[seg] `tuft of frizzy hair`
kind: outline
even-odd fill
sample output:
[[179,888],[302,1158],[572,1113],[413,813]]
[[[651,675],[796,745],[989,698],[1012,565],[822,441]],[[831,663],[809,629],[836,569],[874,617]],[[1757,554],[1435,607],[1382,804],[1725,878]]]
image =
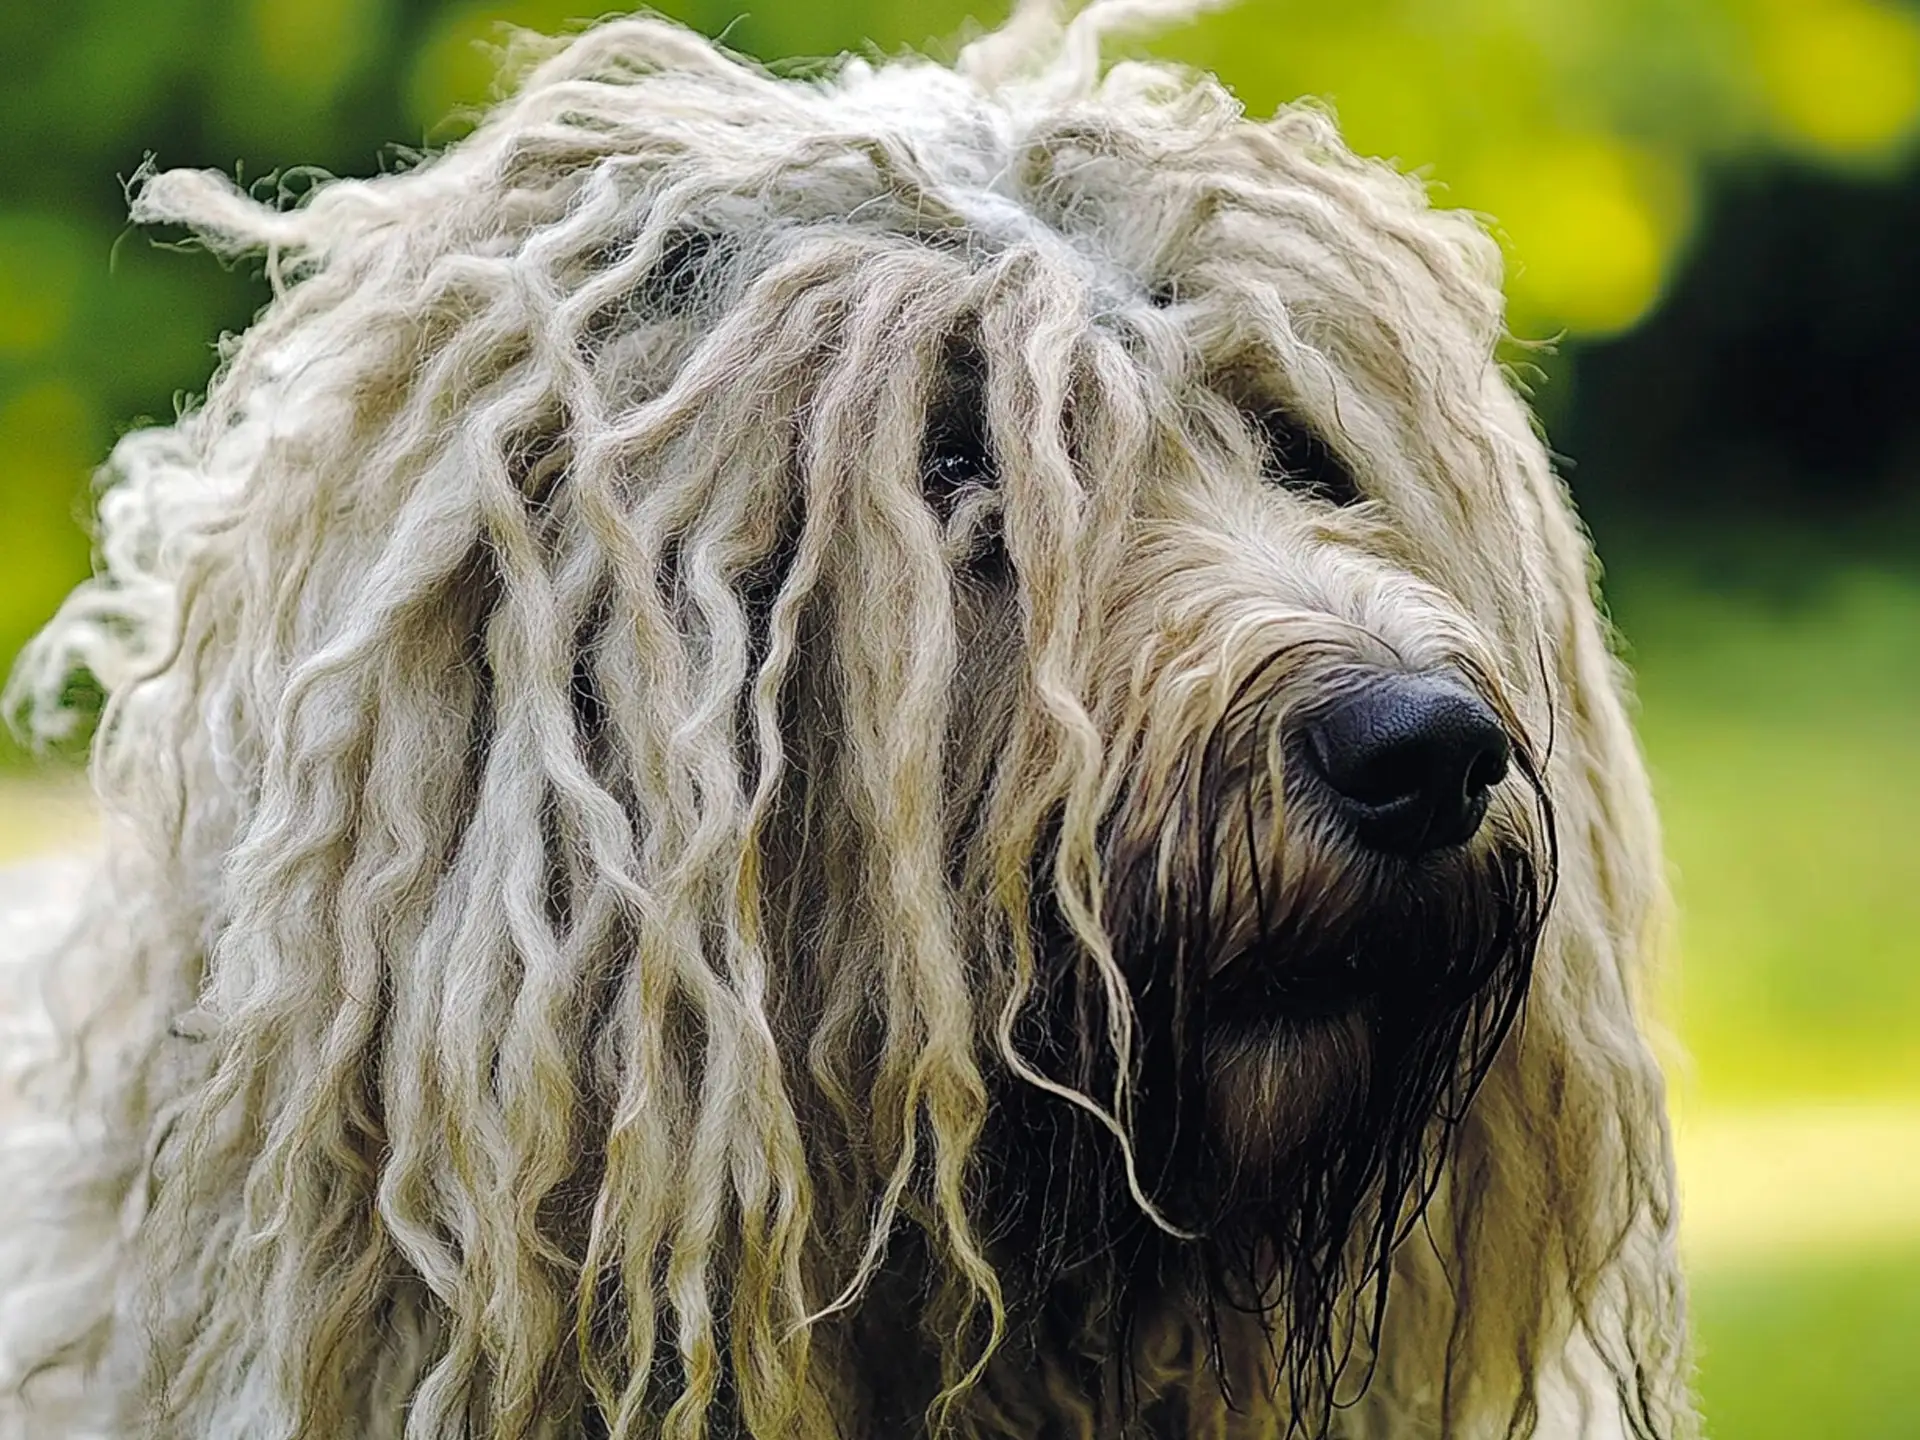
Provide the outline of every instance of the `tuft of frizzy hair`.
[[[273,1440],[1103,1435],[1687,1437],[1693,1433],[1663,1094],[1635,999],[1663,908],[1656,824],[1591,586],[1589,548],[1493,355],[1501,327],[1498,251],[1469,217],[1430,209],[1418,183],[1348,153],[1325,111],[1301,105],[1255,123],[1213,79],[1158,63],[1102,61],[1108,38],[1197,8],[1167,0],[1099,0],[1071,16],[1031,2],[947,66],[913,58],[782,79],[663,19],[614,18],[563,41],[519,41],[520,80],[466,138],[396,174],[323,183],[282,209],[207,173],[145,173],[132,190],[137,222],[187,226],[219,255],[264,258],[273,299],[225,349],[203,404],[115,447],[100,505],[100,564],[23,660],[11,693],[37,735],[59,736],[79,672],[107,694],[93,749],[107,848],[69,932],[34,961],[60,1054],[0,1093],[0,1384],[0,1433]],[[1116,1191],[1158,1244],[1184,1241],[1135,1157],[1140,1022],[1110,924],[1109,821],[1146,734],[1227,686],[1206,668],[1267,623],[1232,577],[1267,554],[1162,503],[1253,462],[1243,411],[1274,405],[1341,447],[1366,503],[1310,517],[1356,596],[1444,617],[1538,749],[1559,867],[1520,1014],[1407,1212],[1385,1216],[1392,1290],[1361,1254],[1350,1291],[1384,1298],[1323,1326],[1346,1357],[1316,1394],[1291,1394],[1284,1312],[1151,1308],[1102,1330],[1022,1288],[1005,1218],[987,1207],[997,1096],[1025,1086],[1111,1144]],[[1083,957],[1097,1086],[1062,1082],[1027,1051],[1043,909]],[[31,1103],[55,1116],[22,1141],[6,1117]],[[1082,1384],[1114,1344],[1128,1381]]]

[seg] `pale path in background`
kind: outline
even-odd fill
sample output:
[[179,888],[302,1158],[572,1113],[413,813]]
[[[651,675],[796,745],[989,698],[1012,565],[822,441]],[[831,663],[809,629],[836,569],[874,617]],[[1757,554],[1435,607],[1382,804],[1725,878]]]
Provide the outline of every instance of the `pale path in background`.
[[[59,854],[34,859],[0,861],[0,1111],[11,1121],[18,1121],[12,1109],[18,1099],[17,1082],[27,1069],[48,1059],[52,1053],[53,1030],[36,987],[40,969],[29,964],[77,913],[91,868],[82,854]],[[6,1373],[5,1325],[0,1323],[0,1374]],[[12,1297],[0,1294],[0,1316]]]
[[1920,1103],[1909,1101],[1817,1103],[1747,1111],[1681,1112],[1676,1121],[1676,1150],[1681,1179],[1684,1248],[1691,1262],[1710,1270],[1758,1258],[1825,1257],[1889,1248],[1920,1239]]
[[[19,1074],[19,1068],[43,1058],[52,1035],[26,965],[77,911],[89,867],[85,855],[96,828],[84,784],[76,779],[34,780],[0,779],[0,1081]],[[0,1371],[7,1358],[0,1353]]]

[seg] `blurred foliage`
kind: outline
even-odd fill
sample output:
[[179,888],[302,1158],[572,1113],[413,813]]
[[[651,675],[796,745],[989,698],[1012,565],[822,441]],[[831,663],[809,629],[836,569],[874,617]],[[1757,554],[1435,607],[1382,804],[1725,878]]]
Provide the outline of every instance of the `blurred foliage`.
[[1302,93],[1323,95],[1334,105],[1355,148],[1421,168],[1441,184],[1443,199],[1493,215],[1515,261],[1510,288],[1517,333],[1604,334],[1629,328],[1653,305],[1694,220],[1701,161],[1755,147],[1786,149],[1849,165],[1885,163],[1899,151],[1920,109],[1920,32],[1910,11],[1850,0],[1356,0],[1349,4],[1238,9],[1207,22],[1198,54],[1229,77],[1256,111]]
[[[1549,427],[1556,446],[1574,458],[1570,475],[1608,556],[1642,552],[1677,522],[1690,532],[1713,531],[1726,568],[1727,530],[1759,521],[1795,534],[1795,544],[1746,544],[1745,569],[1774,571],[1768,584],[1804,582],[1836,564],[1870,558],[1883,565],[1920,552],[1915,480],[1920,472],[1920,270],[1911,257],[1920,226],[1920,177],[1871,184],[1795,165],[1724,168],[1713,177],[1704,224],[1664,304],[1630,334],[1563,352],[1555,380],[1563,391]],[[1809,531],[1832,543],[1826,556],[1809,555]]]

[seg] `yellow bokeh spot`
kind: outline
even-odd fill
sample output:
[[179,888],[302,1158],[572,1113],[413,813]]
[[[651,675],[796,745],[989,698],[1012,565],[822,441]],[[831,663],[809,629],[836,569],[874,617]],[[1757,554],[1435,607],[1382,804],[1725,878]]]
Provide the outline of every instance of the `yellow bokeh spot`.
[[561,33],[581,19],[590,19],[601,13],[598,6],[573,0],[520,0],[516,3],[476,4],[452,8],[440,17],[416,55],[408,78],[407,93],[410,114],[423,132],[438,140],[459,132],[458,113],[483,104],[498,94],[502,78],[501,47],[510,26],[545,33]]
[[67,330],[78,298],[82,272],[79,240],[72,228],[48,216],[0,214],[0,357],[33,355],[54,345]]
[[1884,150],[1910,132],[1920,114],[1920,18],[1869,0],[1773,0],[1756,10],[1755,57],[1759,80],[1775,126],[1790,140],[1815,151],[1841,157],[1868,155]]
[[1643,317],[1659,297],[1672,260],[1691,217],[1691,184],[1673,163],[1608,135],[1554,137],[1523,145],[1489,148],[1466,167],[1449,197],[1489,213],[1508,250],[1511,323],[1516,333],[1536,336],[1563,330],[1582,335],[1603,335],[1626,330]]
[[385,0],[246,0],[244,13],[256,59],[275,89],[295,100],[311,104],[326,101],[354,74],[385,30]]

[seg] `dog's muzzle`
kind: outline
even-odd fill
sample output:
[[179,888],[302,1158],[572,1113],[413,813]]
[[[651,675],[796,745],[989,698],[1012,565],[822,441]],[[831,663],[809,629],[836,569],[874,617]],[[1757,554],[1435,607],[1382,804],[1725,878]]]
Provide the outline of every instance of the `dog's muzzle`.
[[1378,851],[1410,856],[1465,844],[1477,831],[1487,811],[1490,791],[1506,776],[1512,747],[1496,712],[1450,669],[1413,673],[1365,671],[1310,715],[1303,726],[1309,767],[1332,797],[1339,815],[1363,845]]

